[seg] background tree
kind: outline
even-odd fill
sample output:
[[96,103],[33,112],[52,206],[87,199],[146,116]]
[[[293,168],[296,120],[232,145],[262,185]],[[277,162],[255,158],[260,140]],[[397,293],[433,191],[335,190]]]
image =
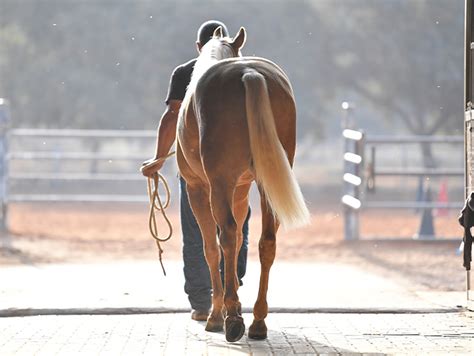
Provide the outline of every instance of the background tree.
[[[196,56],[194,45],[196,29],[204,21],[211,18],[223,19],[233,34],[244,24],[249,35],[243,54],[262,56],[275,61],[289,74],[296,95],[298,112],[298,134],[315,140],[340,135],[340,101],[349,99],[357,102],[359,125],[369,130],[429,134],[462,130],[462,102],[463,0],[377,1],[373,0],[265,1],[163,1],[99,0],[95,1],[23,0],[1,0],[0,5],[0,96],[11,99],[14,126],[41,127],[114,128],[132,129],[154,128],[164,107],[163,103],[171,71],[175,66]],[[433,163],[428,149],[425,153],[427,166]]]
[[[327,26],[333,29],[330,43],[336,44],[331,51],[338,70],[333,72],[339,85],[351,90],[359,105],[369,105],[383,118],[390,123],[390,130],[396,128],[396,123],[402,123],[406,130],[415,135],[431,135],[442,132],[458,133],[462,130],[463,66],[463,1],[431,0],[406,1],[387,1],[359,0],[339,2],[334,10],[334,4],[326,4],[320,7],[320,11],[332,11],[341,15],[324,17]],[[432,168],[435,164],[430,145],[421,145],[425,165]],[[347,35],[341,37],[341,31]]]

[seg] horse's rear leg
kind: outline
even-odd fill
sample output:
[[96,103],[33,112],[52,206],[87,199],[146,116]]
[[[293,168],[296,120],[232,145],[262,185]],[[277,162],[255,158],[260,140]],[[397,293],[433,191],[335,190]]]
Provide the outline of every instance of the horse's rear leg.
[[276,234],[279,225],[274,216],[267,202],[263,189],[259,187],[261,199],[262,223],[262,234],[259,243],[259,255],[261,266],[261,270],[259,290],[257,300],[254,306],[254,320],[251,326],[250,325],[248,336],[254,339],[265,339],[267,336],[267,328],[264,320],[268,313],[267,294],[269,278],[269,273],[275,257],[276,247]]
[[189,201],[197,222],[200,228],[203,240],[204,252],[207,263],[209,267],[213,292],[212,299],[212,311],[208,318],[206,326],[206,331],[214,332],[223,330],[224,319],[222,314],[223,300],[223,289],[219,271],[219,265],[220,253],[216,238],[216,225],[211,211],[208,191],[199,186],[188,185],[187,189],[188,191]]
[[220,230],[219,240],[224,254],[224,277],[225,283],[224,302],[227,314],[224,325],[226,340],[231,342],[238,341],[243,335],[245,331],[245,325],[241,316],[239,299],[237,293],[238,286],[236,269],[237,251],[237,223],[233,214],[232,203],[234,192],[234,185],[226,181],[219,180],[217,181],[211,181],[211,202],[213,214],[216,222]]
[[[236,229],[237,237],[237,257],[241,251],[242,246],[243,242],[243,228],[246,219],[249,212],[249,208],[248,197],[251,184],[246,184],[237,186],[234,193],[233,204],[233,214],[235,218],[237,225],[237,231]],[[238,256],[235,261],[236,263],[236,271],[239,271],[238,266]],[[239,289],[238,277],[236,283],[236,288]]]

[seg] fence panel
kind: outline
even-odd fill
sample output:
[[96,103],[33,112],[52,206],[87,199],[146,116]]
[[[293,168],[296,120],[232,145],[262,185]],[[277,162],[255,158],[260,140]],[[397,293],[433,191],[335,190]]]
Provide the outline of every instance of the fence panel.
[[[8,230],[8,204],[14,202],[69,202],[144,203],[148,201],[146,194],[146,181],[139,171],[140,163],[153,154],[156,135],[156,131],[149,130],[93,130],[5,129],[0,135],[0,152],[3,159],[0,163],[0,194],[2,205],[1,227]],[[175,165],[168,165],[164,169],[173,175],[177,172]]]

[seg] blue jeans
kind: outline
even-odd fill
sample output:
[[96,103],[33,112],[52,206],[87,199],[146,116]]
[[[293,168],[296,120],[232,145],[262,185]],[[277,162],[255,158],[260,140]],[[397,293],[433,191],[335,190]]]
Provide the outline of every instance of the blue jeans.
[[[183,252],[185,284],[184,288],[192,308],[198,310],[209,310],[212,304],[211,299],[212,289],[209,269],[204,255],[202,238],[199,227],[189,204],[185,181],[180,176],[180,201],[181,223],[183,238]],[[243,241],[241,249],[238,256],[237,273],[240,285],[242,285],[242,279],[246,273],[246,269],[248,245],[248,222],[251,214],[249,207],[249,211],[243,227]],[[224,270],[223,257],[221,260],[220,270],[222,279]]]

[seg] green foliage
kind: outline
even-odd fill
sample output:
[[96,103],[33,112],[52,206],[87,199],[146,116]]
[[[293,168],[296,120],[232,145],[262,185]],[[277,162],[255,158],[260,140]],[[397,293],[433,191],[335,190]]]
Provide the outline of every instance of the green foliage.
[[463,123],[463,25],[464,1],[458,0],[377,1],[371,0],[358,1],[350,0],[333,4],[327,3],[318,9],[323,12],[328,11],[340,15],[324,17],[325,27],[332,28],[330,42],[335,45],[330,51],[338,68],[333,80],[340,86],[352,91],[352,95],[361,107],[369,107],[387,122],[389,131],[399,122],[411,133],[432,135],[441,131],[454,132],[462,132]]
[[95,1],[1,0],[0,5],[0,96],[11,100],[14,126],[43,127],[113,128],[133,129],[154,128],[163,110],[169,77],[173,68],[197,55],[194,46],[196,30],[203,21],[214,17],[224,21],[233,35],[242,24],[248,31],[248,40],[243,54],[266,57],[278,63],[289,75],[297,98],[299,134],[319,137],[339,131],[340,102],[347,99],[357,101],[357,116],[362,125],[380,125],[382,116],[393,127],[402,126],[415,133],[433,133],[438,130],[456,128],[462,106],[462,1],[445,0],[391,1],[356,0],[292,1],[161,1],[99,0]]

